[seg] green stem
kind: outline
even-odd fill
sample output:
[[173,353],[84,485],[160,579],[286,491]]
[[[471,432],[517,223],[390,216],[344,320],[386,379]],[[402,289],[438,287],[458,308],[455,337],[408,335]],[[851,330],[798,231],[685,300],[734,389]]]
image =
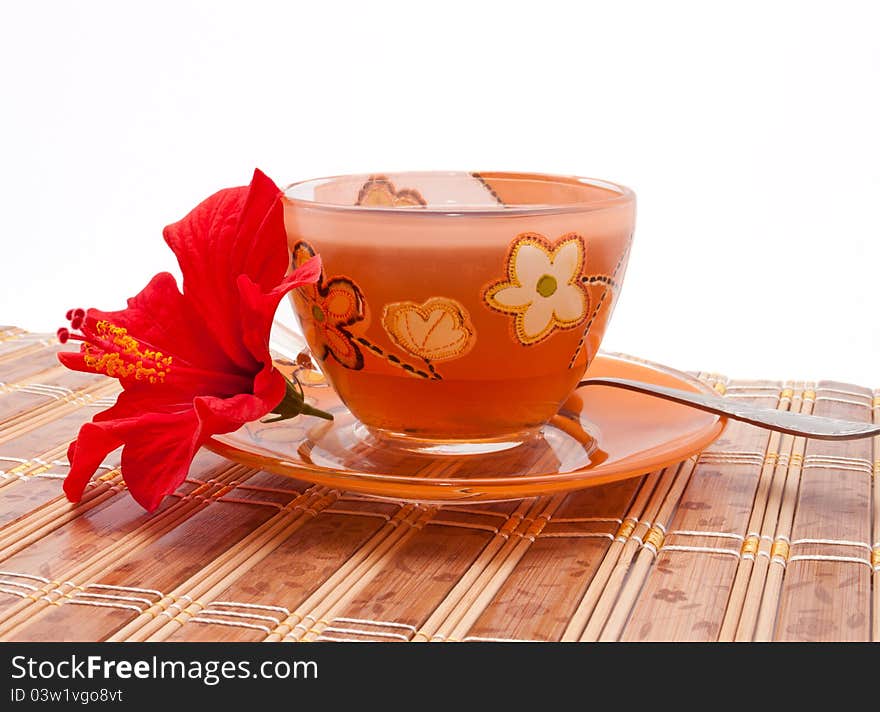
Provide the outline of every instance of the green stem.
[[294,382],[285,378],[287,386],[285,396],[272,412],[278,417],[263,419],[263,423],[272,423],[293,418],[299,415],[308,415],[328,420],[333,420],[334,416],[327,412],[316,408],[306,403],[302,388],[294,376]]

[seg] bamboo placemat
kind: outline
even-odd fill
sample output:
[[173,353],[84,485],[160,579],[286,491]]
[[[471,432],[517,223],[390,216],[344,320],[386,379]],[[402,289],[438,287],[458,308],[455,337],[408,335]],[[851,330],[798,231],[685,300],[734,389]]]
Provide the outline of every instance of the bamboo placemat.
[[[734,423],[700,456],[643,477],[565,495],[481,506],[446,508],[373,501],[244,467],[201,452],[184,487],[149,516],[124,492],[117,454],[109,457],[77,506],[65,501],[60,486],[67,471],[66,448],[81,423],[115,399],[115,381],[64,370],[56,361],[57,344],[51,336],[0,326],[0,640],[268,641],[681,640],[867,641],[880,639],[880,486],[880,439],[833,443],[807,440]],[[863,420],[880,420],[880,392],[840,382],[730,382],[715,373],[698,375],[726,395],[772,407]]]

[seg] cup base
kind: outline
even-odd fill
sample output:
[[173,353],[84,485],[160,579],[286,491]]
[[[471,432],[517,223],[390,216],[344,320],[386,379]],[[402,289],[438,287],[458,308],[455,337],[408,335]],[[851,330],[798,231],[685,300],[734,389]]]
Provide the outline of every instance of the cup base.
[[501,452],[522,446],[540,437],[542,428],[538,427],[488,438],[463,439],[457,438],[427,438],[404,433],[370,427],[358,422],[354,427],[354,433],[364,445],[381,448],[389,448],[432,456],[458,456],[485,455]]
[[369,474],[394,472],[428,479],[453,473],[462,477],[511,477],[549,471],[569,471],[589,466],[601,455],[594,437],[562,416],[557,416],[545,426],[488,438],[464,440],[458,439],[429,439],[369,427],[354,419],[338,419],[331,429],[319,428],[301,445],[300,452],[313,464],[321,467]]

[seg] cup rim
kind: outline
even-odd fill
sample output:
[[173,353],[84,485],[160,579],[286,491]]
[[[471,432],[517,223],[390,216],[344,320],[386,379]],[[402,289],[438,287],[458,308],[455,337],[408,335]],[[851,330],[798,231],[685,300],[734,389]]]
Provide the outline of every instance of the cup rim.
[[[630,188],[607,180],[570,175],[532,172],[504,171],[451,171],[429,170],[425,171],[393,171],[356,174],[343,174],[292,182],[283,188],[282,195],[285,202],[313,209],[347,213],[357,213],[408,216],[493,217],[560,214],[596,211],[635,202],[635,193]],[[409,206],[377,206],[349,205],[329,203],[290,196],[290,190],[310,184],[319,184],[335,180],[357,178],[367,180],[371,177],[391,175],[395,178],[410,175],[454,176],[467,173],[480,179],[484,176],[529,180],[575,182],[611,191],[616,194],[604,199],[548,204],[525,205],[513,207],[506,206],[487,208],[466,209],[451,207],[427,206],[416,208]]]

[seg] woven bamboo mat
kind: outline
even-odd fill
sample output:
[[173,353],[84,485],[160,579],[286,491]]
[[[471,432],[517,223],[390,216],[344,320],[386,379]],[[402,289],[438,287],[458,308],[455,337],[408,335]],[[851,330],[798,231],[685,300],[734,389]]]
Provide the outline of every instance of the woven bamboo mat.
[[[64,370],[54,357],[59,348],[52,337],[0,326],[0,640],[229,641],[710,640],[864,641],[880,639],[880,516],[880,439],[834,443],[810,441],[734,423],[700,456],[649,475],[567,495],[463,508],[447,508],[378,502],[247,468],[201,452],[183,489],[148,516],[126,493],[112,454],[77,506],[66,502],[61,492],[67,444],[82,423],[115,399],[115,381]],[[727,396],[779,408],[861,420],[880,419],[880,392],[844,383],[730,382],[714,373],[698,375]]]

